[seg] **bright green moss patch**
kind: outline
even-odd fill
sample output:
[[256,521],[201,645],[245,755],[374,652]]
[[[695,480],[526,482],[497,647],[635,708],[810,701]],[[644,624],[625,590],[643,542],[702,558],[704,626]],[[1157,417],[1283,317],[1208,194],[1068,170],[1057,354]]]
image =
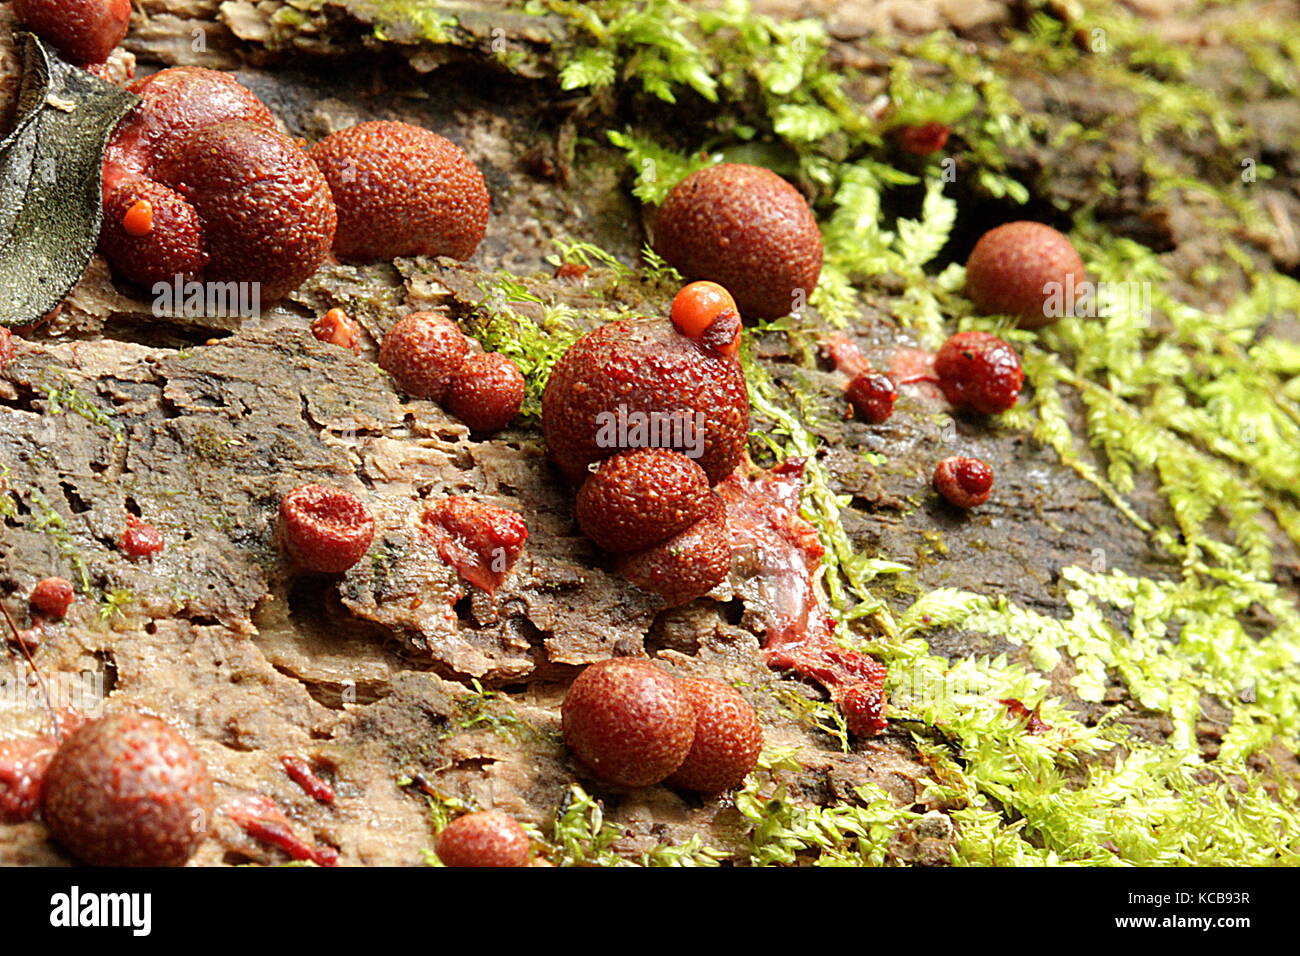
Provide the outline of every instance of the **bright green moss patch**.
[[[476,338],[486,351],[499,351],[516,361],[527,382],[527,390],[521,411],[523,415],[536,419],[540,417],[541,399],[550,370],[577,337],[572,310],[562,304],[548,305],[525,285],[507,274],[502,274],[493,282],[483,286],[484,299],[480,307],[464,324],[465,331]],[[541,312],[540,318],[534,318],[517,307],[528,303]]]
[[452,43],[458,24],[456,17],[448,10],[426,2],[413,2],[409,0],[371,0],[368,11],[373,17],[373,32],[379,40],[394,39],[406,42],[418,40],[433,44]]
[[757,866],[790,865],[811,859],[819,866],[880,866],[886,862],[889,843],[900,828],[919,818],[919,814],[896,806],[893,800],[879,787],[867,785],[855,789],[857,802],[847,802],[828,807],[807,807],[789,801],[782,785],[773,779],[772,770],[797,769],[798,763],[791,754],[766,753],[744,788],[737,794],[736,805],[752,827],[749,843],[749,864]]

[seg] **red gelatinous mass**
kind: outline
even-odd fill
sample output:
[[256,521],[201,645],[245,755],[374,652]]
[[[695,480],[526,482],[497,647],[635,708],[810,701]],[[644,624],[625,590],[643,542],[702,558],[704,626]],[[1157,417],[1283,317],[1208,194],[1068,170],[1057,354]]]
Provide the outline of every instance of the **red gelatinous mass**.
[[698,338],[724,311],[736,311],[735,300],[725,287],[715,282],[703,280],[690,283],[682,288],[675,296],[672,302],[670,313],[674,327],[682,334],[690,338]]
[[1025,732],[1034,735],[1046,732],[1053,728],[1042,719],[1040,714],[1041,704],[1035,706],[1032,710],[1020,700],[1015,698],[1005,698],[998,701],[1007,708],[1009,715],[1015,719],[1025,721]]
[[252,838],[276,847],[297,861],[309,861],[323,867],[333,867],[337,865],[339,851],[333,847],[306,841],[297,836],[285,814],[271,798],[257,794],[244,794],[232,800],[223,807],[224,812]]
[[846,389],[846,395],[857,417],[872,424],[882,423],[892,416],[899,392],[888,374],[867,371],[856,375],[849,383]]
[[690,698],[680,683],[653,663],[640,659],[620,658],[598,662],[587,667],[571,684],[562,706],[563,737],[571,752],[601,781],[625,787],[643,787],[662,782],[683,764],[692,747],[696,716]]
[[525,831],[513,817],[498,811],[480,811],[464,815],[451,822],[436,838],[435,849],[440,861],[447,867],[520,867],[528,865],[531,842]]
[[844,714],[850,730],[861,737],[877,734],[885,728],[884,666],[870,657],[841,647],[834,639],[835,622],[824,605],[814,582],[824,551],[816,530],[801,514],[803,460],[790,460],[770,470],[740,469],[716,489],[725,503],[733,541],[732,583],[748,609],[761,616],[766,632],[764,655],[769,666],[788,669],[822,684]]
[[422,529],[433,541],[442,559],[458,571],[460,577],[490,594],[495,593],[517,561],[528,537],[528,530],[523,518],[516,512],[462,496],[452,496],[435,501],[422,514]]
[[326,805],[334,805],[336,798],[334,788],[317,774],[309,761],[295,754],[288,754],[281,757],[281,764],[290,778],[315,800]]
[[139,199],[131,202],[122,216],[121,221],[122,228],[129,236],[137,238],[146,236],[154,230],[154,211],[152,203],[146,199]]
[[1024,377],[1018,354],[1011,345],[994,335],[980,331],[966,331],[951,336],[936,354],[934,366],[940,387],[949,402],[958,407],[969,407],[981,413],[992,415],[1007,411],[1016,404]]
[[901,148],[916,155],[925,156],[941,150],[946,144],[951,133],[951,128],[945,124],[937,122],[930,122],[925,124],[899,126],[895,132],[895,138]]
[[717,283],[708,281],[695,281],[682,288],[673,299],[670,315],[674,327],[684,336],[698,340],[707,347],[722,354],[733,355],[738,351],[741,326],[740,316],[734,299],[728,290]]
[[343,573],[359,562],[369,549],[374,537],[375,521],[363,501],[353,493],[341,489],[317,485],[305,485],[291,491],[282,498],[279,509],[280,528],[285,548],[292,558],[311,571],[329,574]]

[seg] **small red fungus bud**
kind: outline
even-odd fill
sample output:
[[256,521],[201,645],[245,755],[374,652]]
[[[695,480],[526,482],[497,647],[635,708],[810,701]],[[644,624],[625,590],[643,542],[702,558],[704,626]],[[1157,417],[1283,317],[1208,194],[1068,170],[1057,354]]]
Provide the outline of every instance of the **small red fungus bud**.
[[310,571],[329,574],[343,573],[355,565],[365,554],[373,541],[375,526],[374,519],[360,498],[345,490],[317,485],[304,485],[282,497],[279,512],[284,544],[289,555]]
[[149,235],[153,229],[153,211],[152,204],[147,200],[142,199],[134,202],[126,211],[122,219],[122,227],[128,235],[139,238]]
[[947,501],[960,508],[969,509],[985,503],[990,497],[994,479],[993,471],[988,464],[977,458],[955,456],[944,459],[936,465],[933,478],[934,487]]
[[530,840],[518,822],[507,814],[497,811],[481,811],[464,815],[451,822],[437,837],[434,846],[439,859],[446,867],[520,867],[527,866],[530,852]]
[[858,374],[851,381],[846,390],[846,395],[858,418],[873,424],[882,423],[892,416],[898,392],[893,380],[886,374],[867,371]]
[[165,544],[164,537],[158,529],[133,515],[127,515],[126,526],[119,538],[118,547],[130,558],[152,557],[163,550]]
[[31,606],[40,613],[50,618],[61,619],[65,616],[75,597],[73,585],[65,579],[57,577],[42,579],[34,588],[29,599]]
[[941,388],[949,402],[957,406],[967,406],[979,412],[990,415],[1005,412],[1016,404],[1024,376],[1018,354],[1011,345],[990,333],[975,331],[957,333],[947,340],[936,355],[934,366]]
[[342,308],[332,308],[313,322],[311,328],[314,337],[323,342],[351,350],[355,353],[360,351],[360,327]]

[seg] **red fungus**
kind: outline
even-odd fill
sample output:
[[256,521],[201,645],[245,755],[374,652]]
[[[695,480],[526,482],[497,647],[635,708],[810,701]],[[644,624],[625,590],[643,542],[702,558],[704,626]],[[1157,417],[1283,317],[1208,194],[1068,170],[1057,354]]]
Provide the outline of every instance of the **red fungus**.
[[528,865],[531,841],[521,826],[513,817],[498,811],[480,811],[464,815],[451,822],[436,838],[435,849],[440,861],[447,867],[520,867]]
[[329,574],[344,573],[358,563],[368,550],[374,538],[375,522],[368,509],[359,497],[345,490],[317,485],[304,485],[282,497],[279,509],[280,526],[285,548],[292,558],[309,570]]
[[648,660],[621,658],[598,662],[587,667],[572,683],[562,704],[562,723],[565,742],[574,755],[601,781],[625,787],[645,787],[661,782],[680,767],[689,753],[694,737],[695,715],[690,698],[679,682]]
[[330,135],[311,149],[311,156],[326,177],[338,208],[339,227],[335,240],[335,254],[346,260],[363,261],[420,255],[469,259],[484,237],[491,202],[482,173],[457,145],[430,130],[400,122],[367,122]]

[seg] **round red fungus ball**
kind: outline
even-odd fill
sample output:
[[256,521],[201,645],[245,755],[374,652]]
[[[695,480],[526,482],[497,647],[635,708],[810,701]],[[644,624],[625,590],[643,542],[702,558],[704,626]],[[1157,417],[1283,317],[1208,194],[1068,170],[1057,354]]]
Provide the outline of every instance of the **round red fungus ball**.
[[715,495],[711,495],[705,515],[689,527],[658,545],[620,557],[616,564],[617,571],[641,589],[659,595],[669,607],[685,604],[708,593],[727,579],[731,566],[731,540],[726,519],[725,504]]
[[165,540],[161,532],[151,524],[145,522],[133,515],[127,515],[125,528],[119,537],[118,546],[129,558],[151,558],[164,550]]
[[205,763],[180,733],[159,719],[135,713],[123,713],[92,720],[75,731],[60,745],[46,773],[43,803],[44,820],[54,838],[84,863],[96,866],[183,866],[206,836],[214,810],[213,786]]
[[613,553],[627,553],[656,545],[691,526],[705,516],[714,502],[707,475],[699,465],[680,453],[665,449],[647,448],[622,453],[604,461],[596,472],[584,482],[576,497],[575,516],[584,534],[603,550]]
[[498,431],[509,425],[521,408],[526,393],[526,382],[517,364],[510,358],[500,353],[468,353],[450,378],[442,403],[445,410],[465,423],[472,431],[485,434]]
[[966,292],[973,303],[982,314],[1015,316],[1023,328],[1036,328],[1055,322],[1070,311],[1074,291],[1086,278],[1085,265],[1067,236],[1051,227],[1038,222],[1021,221],[1004,224],[986,232],[978,241],[966,263]]
[[688,679],[680,682],[690,699],[696,714],[695,735],[691,750],[686,759],[668,780],[674,785],[707,793],[716,793],[738,787],[755,766],[763,745],[762,729],[753,707],[732,687],[712,679]]
[[186,137],[155,167],[156,178],[180,192],[196,210],[203,225],[208,262],[204,277],[212,281],[254,283],[261,303],[272,303],[282,298],[315,272],[329,253],[336,226],[335,209],[328,186],[318,169],[295,143],[278,131],[243,122],[228,122],[205,128]]
[[429,130],[401,122],[368,122],[330,135],[311,149],[311,156],[328,180],[338,208],[339,227],[335,242],[335,253],[345,260],[366,261],[418,255],[469,259],[484,237],[491,200],[481,171],[456,144]]
[[658,211],[653,230],[653,249],[686,277],[717,282],[731,292],[743,313],[754,318],[776,318],[802,309],[816,286],[822,266],[823,245],[815,217],[802,195],[781,177],[765,168],[742,164],[725,163],[694,172],[673,188]]
[[530,854],[530,839],[520,825],[513,817],[498,811],[481,811],[467,814],[451,822],[436,838],[435,849],[440,861],[447,867],[522,867],[528,865]]
[[661,782],[680,767],[690,751],[694,735],[695,715],[690,699],[677,680],[647,660],[620,658],[589,665],[573,682],[562,705],[562,723],[565,742],[573,754],[601,781],[625,787],[645,787]]
[[470,349],[469,341],[454,322],[436,312],[414,312],[398,321],[385,336],[378,357],[378,364],[393,377],[399,388],[413,396],[442,402],[453,377],[465,361]]
[[54,46],[70,61],[79,65],[99,64],[104,62],[127,34],[131,11],[130,0],[14,0],[13,7],[18,19],[41,38]]
[[75,597],[74,586],[64,578],[53,577],[41,580],[34,587],[29,599],[30,604],[35,611],[54,619],[61,619],[65,617]]

